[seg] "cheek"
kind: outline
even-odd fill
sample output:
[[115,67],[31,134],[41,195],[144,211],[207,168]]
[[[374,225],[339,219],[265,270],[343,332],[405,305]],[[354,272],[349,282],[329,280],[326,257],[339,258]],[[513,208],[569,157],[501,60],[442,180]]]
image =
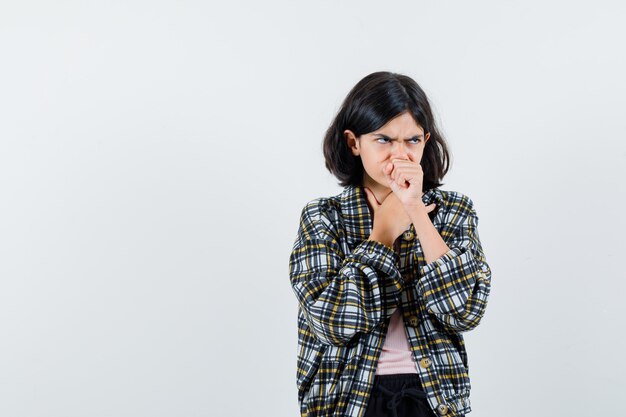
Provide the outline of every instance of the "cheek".
[[382,169],[385,163],[385,160],[380,159],[380,157],[373,155],[368,155],[366,154],[361,157],[365,169],[370,176],[374,176],[378,177],[383,176]]
[[370,176],[375,176],[379,178],[385,177],[382,171],[384,167],[389,161],[389,155],[381,150],[377,150],[370,148],[366,149],[362,149],[361,155],[361,159],[366,170]]

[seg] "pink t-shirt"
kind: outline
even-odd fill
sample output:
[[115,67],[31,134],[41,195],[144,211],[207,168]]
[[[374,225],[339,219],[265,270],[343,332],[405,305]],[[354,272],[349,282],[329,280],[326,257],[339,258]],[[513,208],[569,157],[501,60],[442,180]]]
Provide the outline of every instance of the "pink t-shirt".
[[390,318],[390,322],[375,374],[381,375],[384,374],[410,373],[418,373],[416,362],[413,359],[413,354],[410,348],[405,329],[404,321],[403,321],[400,308],[397,308]]

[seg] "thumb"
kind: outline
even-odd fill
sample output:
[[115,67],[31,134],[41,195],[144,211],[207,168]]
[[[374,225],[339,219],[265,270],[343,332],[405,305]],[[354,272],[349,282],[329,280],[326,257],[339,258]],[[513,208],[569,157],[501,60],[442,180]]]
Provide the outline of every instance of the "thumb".
[[393,169],[393,164],[389,163],[384,167],[383,172],[384,175],[387,181],[387,183],[390,188],[393,192],[397,192],[398,190],[398,186],[391,176],[391,172]]
[[391,192],[396,192],[399,190],[399,186],[398,185],[391,177],[392,176],[387,176],[387,180],[389,188],[393,191]]

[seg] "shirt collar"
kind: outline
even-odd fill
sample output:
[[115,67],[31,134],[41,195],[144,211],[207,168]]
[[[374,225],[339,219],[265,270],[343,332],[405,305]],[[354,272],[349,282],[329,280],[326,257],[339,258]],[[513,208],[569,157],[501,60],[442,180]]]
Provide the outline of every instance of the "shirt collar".
[[[343,191],[339,195],[342,216],[345,223],[346,236],[349,243],[352,246],[368,238],[371,233],[372,227],[372,219],[367,202],[367,196],[362,185],[349,185],[344,187]],[[440,189],[434,188],[425,191],[421,199],[425,205],[436,203],[436,210],[443,206],[443,197]],[[412,223],[409,230],[416,232]]]

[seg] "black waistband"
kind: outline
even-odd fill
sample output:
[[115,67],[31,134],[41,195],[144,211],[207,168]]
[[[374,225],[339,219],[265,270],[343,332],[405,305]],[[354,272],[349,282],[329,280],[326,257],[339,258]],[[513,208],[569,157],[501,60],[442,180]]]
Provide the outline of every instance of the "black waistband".
[[419,377],[417,373],[405,373],[401,374],[391,374],[375,375],[373,383],[372,395],[384,395],[387,391],[380,388],[381,385],[388,390],[396,392],[401,390],[403,388],[415,388],[421,391],[423,391]]
[[427,400],[427,393],[422,390],[418,374],[412,373],[406,374],[391,374],[375,375],[374,380],[374,384],[371,396],[373,397],[373,404],[377,404],[380,401],[384,401],[388,410],[390,410],[392,416],[397,417],[397,407],[404,401],[410,400],[417,404],[418,408],[420,408],[425,415],[433,415]]

